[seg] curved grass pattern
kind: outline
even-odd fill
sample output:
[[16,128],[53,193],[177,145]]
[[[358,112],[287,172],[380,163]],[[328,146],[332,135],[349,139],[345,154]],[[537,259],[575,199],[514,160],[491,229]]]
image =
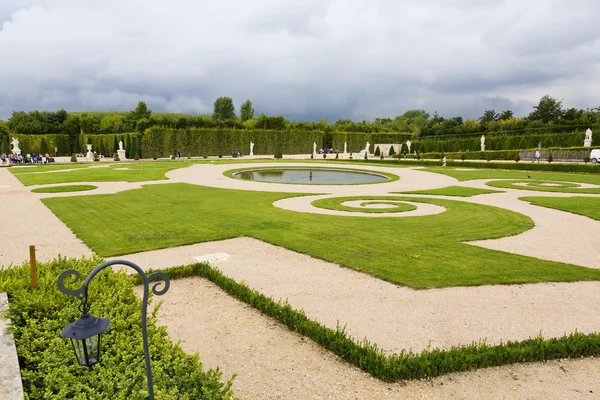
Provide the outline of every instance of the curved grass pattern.
[[[373,213],[392,213],[412,211],[418,208],[414,205],[405,202],[408,201],[418,201],[417,199],[394,197],[372,196],[352,196],[350,197],[340,197],[321,199],[313,201],[312,205],[319,208],[333,210],[350,212]],[[359,207],[345,205],[344,203],[352,201],[362,201]],[[370,208],[374,205],[387,205],[383,208]]]
[[97,189],[97,186],[91,185],[69,185],[65,186],[56,186],[33,189],[31,192],[36,193],[57,193],[70,192],[87,191]]
[[548,192],[579,193],[600,194],[600,187],[583,187],[580,183],[560,181],[544,180],[530,180],[526,179],[524,180],[502,180],[486,182],[487,186],[510,189],[524,190]]

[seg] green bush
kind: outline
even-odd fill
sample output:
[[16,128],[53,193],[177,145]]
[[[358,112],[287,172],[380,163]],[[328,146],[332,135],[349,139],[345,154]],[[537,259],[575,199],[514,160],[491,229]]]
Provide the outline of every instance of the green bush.
[[375,151],[374,154],[376,156],[380,156],[381,154],[379,146],[377,146]]
[[518,163],[521,159],[519,154],[517,154],[514,159],[514,161]]
[[548,159],[547,158],[548,163],[551,163],[553,160],[552,152],[549,152]]
[[[64,326],[80,317],[77,298],[60,293],[57,287],[58,276],[66,269],[76,269],[82,276],[77,285],[82,284],[83,278],[103,260],[97,258],[76,260],[60,258],[47,263],[38,264],[37,289],[30,289],[30,270],[28,264],[0,271],[0,292],[7,292],[10,303],[10,317],[20,365],[24,390],[28,399],[142,399],[147,396],[145,368],[140,325],[141,302],[134,292],[134,286],[131,276],[106,269],[96,276],[89,288],[92,315],[111,319],[109,330],[102,337],[102,360],[90,372],[76,364],[70,341],[59,336]],[[148,319],[148,333],[156,398],[169,400],[182,399],[231,399],[231,381],[221,383],[221,372],[203,369],[197,355],[187,355],[180,346],[171,342],[164,327],[157,327],[156,310]]]
[[72,153],[70,161],[72,162],[76,162],[78,161],[75,153]]
[[388,154],[391,157],[393,157],[396,153],[393,146],[390,146],[390,148]]

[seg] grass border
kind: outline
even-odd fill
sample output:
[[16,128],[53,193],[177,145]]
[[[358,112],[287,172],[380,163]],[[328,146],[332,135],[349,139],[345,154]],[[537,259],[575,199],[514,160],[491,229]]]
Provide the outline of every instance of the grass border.
[[[475,342],[469,345],[463,345],[444,350],[428,348],[420,353],[404,352],[388,356],[380,349],[366,339],[358,342],[347,334],[344,327],[337,326],[335,331],[315,321],[310,320],[302,310],[296,310],[287,303],[278,302],[249,287],[223,275],[219,270],[205,263],[199,263],[160,270],[149,270],[147,274],[161,270],[171,279],[190,277],[201,277],[209,280],[232,296],[285,325],[291,330],[309,338],[346,361],[356,366],[374,377],[386,382],[395,382],[400,380],[428,378],[456,372],[470,371],[476,369],[509,364],[591,356],[600,354],[600,333],[583,334],[576,331],[558,338],[544,339],[541,335],[519,342],[502,342],[497,345],[487,345],[485,341]],[[137,274],[134,278],[136,284],[141,283],[140,278]]]
[[[497,188],[517,190],[553,193],[584,194],[600,194],[600,187],[592,188],[582,188],[580,184],[566,181],[560,181],[517,179],[495,179],[485,182],[486,186]],[[537,186],[523,186],[515,185],[515,183],[526,183],[537,184]],[[542,186],[541,183],[551,183],[564,185],[559,187],[555,186]],[[568,186],[570,185],[576,185],[574,186]]]
[[315,169],[339,171],[344,171],[359,172],[365,174],[377,175],[387,177],[387,180],[380,182],[350,183],[348,184],[318,184],[302,183],[280,182],[254,181],[254,182],[274,184],[302,185],[321,186],[346,186],[367,185],[388,183],[396,181],[400,179],[399,175],[378,171],[373,171],[355,168],[348,168],[332,167],[318,166],[314,167],[306,166],[262,166],[264,167],[247,168],[240,168],[224,171],[223,175],[228,178],[243,181],[245,180],[231,176],[236,173],[266,169],[300,169],[298,170],[307,169]]
[[33,189],[30,191],[33,193],[58,193],[73,192],[88,191],[98,189],[98,186],[92,185],[60,185],[58,186],[49,186]]

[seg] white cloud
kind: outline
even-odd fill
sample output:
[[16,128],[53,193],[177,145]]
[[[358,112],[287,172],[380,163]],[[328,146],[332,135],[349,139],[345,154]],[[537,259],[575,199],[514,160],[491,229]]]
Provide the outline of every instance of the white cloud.
[[596,22],[600,9],[598,0],[549,1],[545,0],[436,0],[425,2],[414,0],[300,0],[294,3],[272,0],[201,2],[190,0],[105,0],[97,2],[74,0],[2,0],[0,7],[0,88],[0,117],[8,117],[13,109],[132,109],[139,99],[147,101],[152,110],[209,113],[217,96],[232,96],[237,104],[250,97],[258,113],[281,114],[294,118],[339,118],[372,119],[379,116],[396,116],[407,109],[423,107],[446,116],[478,117],[487,108],[509,107],[522,116],[545,93],[564,100],[565,107],[597,107],[600,103],[597,78],[600,67],[600,34]]

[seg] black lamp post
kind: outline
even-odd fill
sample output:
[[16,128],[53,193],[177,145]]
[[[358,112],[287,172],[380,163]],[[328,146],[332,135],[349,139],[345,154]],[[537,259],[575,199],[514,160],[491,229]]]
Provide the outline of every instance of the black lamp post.
[[157,295],[161,295],[167,292],[170,284],[169,278],[163,272],[157,272],[147,276],[141,268],[132,262],[123,260],[112,260],[104,263],[97,267],[86,277],[82,286],[75,290],[67,289],[64,285],[64,280],[72,274],[76,277],[71,281],[71,285],[79,280],[80,274],[74,270],[66,270],[59,276],[58,287],[61,292],[77,297],[81,302],[81,317],[76,321],[67,325],[60,336],[71,339],[76,359],[79,365],[88,367],[91,372],[92,366],[100,362],[101,348],[101,334],[108,330],[109,319],[93,317],[89,314],[88,291],[88,285],[97,273],[107,267],[114,265],[125,265],[135,269],[141,277],[144,287],[142,306],[142,334],[149,396],[149,400],[154,400],[154,395],[150,362],[147,329],[147,308],[149,283],[156,279],[164,281],[164,287],[157,288],[161,282],[156,282],[152,287],[152,292]]

